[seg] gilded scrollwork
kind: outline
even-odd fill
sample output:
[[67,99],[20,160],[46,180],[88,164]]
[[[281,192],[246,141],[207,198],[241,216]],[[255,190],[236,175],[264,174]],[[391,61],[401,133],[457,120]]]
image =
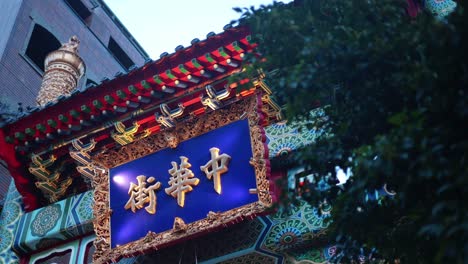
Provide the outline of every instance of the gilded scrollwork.
[[[206,218],[198,221],[186,224],[182,219],[174,221],[174,229],[159,233],[148,232],[146,236],[138,240],[112,248],[110,242],[110,223],[111,211],[109,207],[109,172],[101,172],[93,179],[95,185],[94,226],[97,238],[95,242],[96,250],[93,257],[93,263],[104,263],[115,262],[124,257],[134,256],[155,250],[168,243],[204,232],[208,232],[217,228],[251,218],[265,211],[272,203],[269,187],[270,183],[268,177],[270,168],[265,143],[266,139],[261,125],[264,117],[261,108],[261,95],[259,94],[198,117],[194,117],[169,129],[171,133],[177,136],[177,141],[182,142],[241,119],[248,118],[251,138],[252,152],[251,164],[255,171],[256,176],[258,201],[247,205],[224,212],[209,212]],[[168,140],[168,130],[135,141],[117,149],[106,150],[97,154],[92,158],[95,163],[108,169],[139,158],[169,147],[174,143]]]
[[115,122],[114,124],[116,132],[111,132],[111,137],[119,144],[123,146],[128,144],[134,141],[135,139],[135,134],[137,133],[140,126],[138,123],[134,123],[133,126],[127,128],[122,122]]
[[96,250],[93,258],[97,259],[105,256],[110,249],[110,217],[111,211],[109,207],[109,195],[108,176],[107,172],[102,172],[98,172],[97,177],[94,177],[93,180],[95,186],[94,197],[95,202],[93,207],[93,211],[94,217],[93,223],[96,236],[97,237],[94,243]]
[[179,143],[179,139],[177,133],[176,133],[172,131],[167,131],[165,132],[164,133],[164,138],[168,144],[169,147],[174,149],[177,148],[177,147]]
[[182,218],[176,217],[175,217],[173,225],[173,229],[172,232],[185,232],[187,229],[187,225],[183,220]]
[[[117,149],[109,149],[95,155],[92,159],[100,165],[107,168],[111,168],[127,162],[150,154],[165,148],[170,147],[177,143],[187,140],[233,122],[240,119],[244,112],[250,112],[258,103],[241,101],[233,104],[222,109],[217,110],[197,118],[195,117],[163,133],[154,134],[128,144]],[[258,118],[253,121],[249,122],[250,128],[257,126],[258,122]],[[171,133],[174,138],[169,141],[167,133]]]
[[95,148],[96,144],[95,140],[91,139],[89,143],[85,144],[78,139],[72,140],[72,147],[69,152],[71,158],[78,162],[79,165],[76,166],[77,171],[82,175],[88,180],[92,180],[95,175],[96,169],[92,163],[91,157],[89,153]]
[[211,223],[218,220],[221,216],[222,215],[218,212],[209,211],[209,213],[207,215],[206,219]]

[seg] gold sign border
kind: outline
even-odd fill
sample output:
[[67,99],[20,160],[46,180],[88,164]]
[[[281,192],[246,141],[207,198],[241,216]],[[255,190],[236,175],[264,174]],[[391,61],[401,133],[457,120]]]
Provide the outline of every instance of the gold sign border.
[[[115,262],[122,258],[140,255],[156,250],[167,244],[198,234],[206,232],[253,217],[265,211],[272,203],[272,198],[269,189],[270,184],[268,179],[269,171],[267,150],[265,146],[265,140],[264,131],[261,125],[265,116],[261,111],[261,93],[256,93],[255,95],[199,117],[194,117],[168,130],[144,138],[114,150],[106,150],[93,156],[93,164],[106,168],[98,171],[93,179],[95,204],[93,209],[94,217],[93,221],[96,238],[94,245],[96,249],[93,258],[93,263],[106,263]],[[159,233],[150,232],[144,237],[132,242],[111,249],[110,240],[110,219],[112,212],[110,208],[109,191],[109,169],[153,153],[168,147],[175,147],[178,143],[200,135],[244,118],[248,118],[253,157],[250,162],[255,171],[257,187],[253,192],[258,194],[259,201],[224,212],[209,212],[206,218],[192,223],[186,224],[176,217],[173,229]]]

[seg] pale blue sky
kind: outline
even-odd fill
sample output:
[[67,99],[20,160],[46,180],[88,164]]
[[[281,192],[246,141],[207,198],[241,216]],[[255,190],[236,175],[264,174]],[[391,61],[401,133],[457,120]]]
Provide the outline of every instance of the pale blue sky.
[[[223,31],[223,26],[227,24],[231,21],[239,18],[240,14],[233,11],[232,7],[245,7],[265,5],[273,2],[273,0],[173,0],[169,1],[153,0],[104,0],[107,4],[147,52],[152,59],[158,59],[160,54],[164,52],[173,53],[176,46],[181,45],[185,47],[189,46],[192,39],[197,38],[201,40],[206,39],[206,34],[211,31],[218,33]],[[291,0],[278,1],[281,2],[290,2]]]

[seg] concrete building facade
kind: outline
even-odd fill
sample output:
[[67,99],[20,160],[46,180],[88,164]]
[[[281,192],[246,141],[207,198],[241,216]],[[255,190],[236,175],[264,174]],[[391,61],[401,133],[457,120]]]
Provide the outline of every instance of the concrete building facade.
[[[16,110],[19,103],[25,111],[36,106],[36,97],[39,91],[44,71],[44,59],[48,53],[59,48],[61,44],[66,42],[72,35],[76,35],[80,41],[79,53],[86,65],[86,72],[78,85],[78,89],[83,90],[89,85],[99,84],[105,78],[112,79],[116,73],[126,72],[133,67],[142,65],[150,58],[102,0],[7,0],[0,3],[0,100]],[[0,164],[0,202],[4,199],[11,178],[3,164]]]

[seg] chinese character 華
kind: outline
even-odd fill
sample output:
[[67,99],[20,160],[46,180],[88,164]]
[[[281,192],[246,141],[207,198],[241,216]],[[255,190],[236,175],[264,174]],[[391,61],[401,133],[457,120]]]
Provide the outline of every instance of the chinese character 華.
[[191,165],[188,161],[188,157],[181,156],[180,159],[181,160],[180,169],[175,161],[171,162],[173,168],[169,170],[169,174],[171,175],[170,179],[168,183],[170,186],[169,188],[165,188],[165,192],[175,198],[177,198],[177,202],[179,206],[184,207],[185,199],[185,193],[193,190],[192,186],[196,186],[199,182],[199,178],[194,178],[193,172],[189,169]]

